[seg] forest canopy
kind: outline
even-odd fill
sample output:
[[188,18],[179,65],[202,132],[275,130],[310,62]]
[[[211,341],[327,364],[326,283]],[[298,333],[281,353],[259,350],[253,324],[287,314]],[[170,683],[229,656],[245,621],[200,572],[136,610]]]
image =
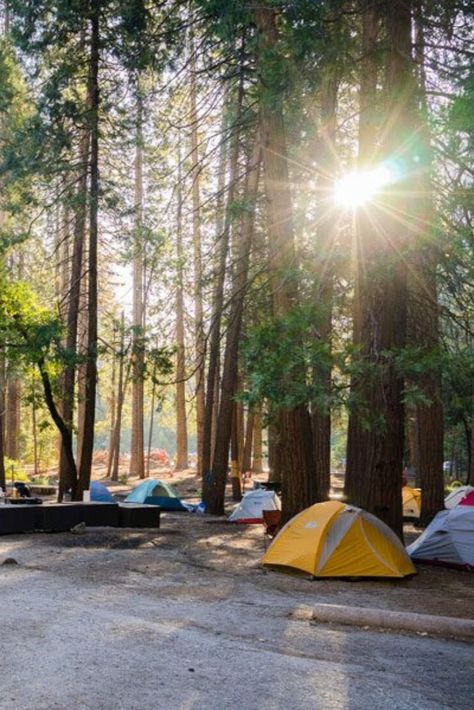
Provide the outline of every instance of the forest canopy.
[[148,475],[151,451],[166,449],[178,471],[195,463],[207,512],[223,514],[229,469],[234,498],[240,497],[243,473],[264,471],[281,486],[284,519],[329,496],[332,471],[344,473],[344,499],[375,514],[402,534],[401,472],[408,471],[422,490],[422,522],[427,523],[443,505],[445,486],[454,480],[474,484],[474,250],[473,209],[474,69],[472,4],[464,1],[394,0],[270,0],[263,5],[240,0],[2,0],[0,6],[0,484],[4,489],[9,466],[30,467],[34,475],[55,471],[61,500],[67,493],[79,500],[89,487],[94,464],[102,455],[109,477]]

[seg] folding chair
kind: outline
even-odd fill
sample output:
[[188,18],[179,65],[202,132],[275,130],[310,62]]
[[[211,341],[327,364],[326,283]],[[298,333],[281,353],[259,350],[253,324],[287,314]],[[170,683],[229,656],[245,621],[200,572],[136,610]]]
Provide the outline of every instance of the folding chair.
[[265,549],[267,546],[267,538],[270,539],[276,536],[280,529],[281,525],[281,510],[263,510],[262,513],[264,529],[264,537]]

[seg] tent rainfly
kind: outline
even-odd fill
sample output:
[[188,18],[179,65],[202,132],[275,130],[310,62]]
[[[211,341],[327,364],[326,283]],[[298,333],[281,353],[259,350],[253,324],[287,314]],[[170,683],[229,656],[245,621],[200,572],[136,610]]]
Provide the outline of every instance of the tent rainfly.
[[453,490],[445,499],[445,509],[451,509],[460,504],[467,505],[474,505],[474,487],[466,485],[467,486],[461,486]]
[[268,549],[263,559],[263,565],[284,570],[288,568],[303,572],[315,577],[388,577],[399,578],[417,573],[398,537],[380,519],[360,509],[335,500],[314,504],[290,520],[279,533]]
[[125,503],[137,503],[157,505],[167,510],[186,511],[187,509],[172,486],[163,481],[155,479],[147,479],[134,488],[132,492],[125,498]]
[[413,488],[409,486],[403,486],[402,491],[403,513],[403,517],[410,518],[420,518],[421,500],[421,490],[417,488]]
[[469,569],[474,569],[474,506],[459,506],[439,512],[425,530],[416,541],[407,547],[407,552],[413,560]]
[[96,502],[114,502],[114,497],[106,486],[100,482],[96,481],[92,481],[90,485],[90,500]]
[[229,517],[229,522],[244,523],[263,523],[263,511],[281,510],[281,505],[280,500],[275,492],[262,489],[257,489],[246,492],[240,503]]
[[459,505],[464,506],[474,506],[474,491],[470,491],[460,502]]

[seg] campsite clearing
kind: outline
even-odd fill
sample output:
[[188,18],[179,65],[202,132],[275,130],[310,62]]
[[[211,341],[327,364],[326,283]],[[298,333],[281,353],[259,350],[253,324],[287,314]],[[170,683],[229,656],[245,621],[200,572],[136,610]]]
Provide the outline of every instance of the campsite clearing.
[[[297,610],[319,602],[466,617],[474,610],[474,585],[468,572],[419,565],[417,577],[400,581],[308,580],[262,569],[260,562],[265,546],[262,525],[238,526],[192,514],[169,512],[162,515],[162,529],[154,531],[95,529],[78,536],[70,533],[8,536],[0,539],[0,560],[13,556],[19,564],[0,567],[2,598],[2,627],[0,650],[7,661],[0,704],[1,710],[50,710],[69,707],[133,710],[149,708],[265,708],[378,708],[383,707],[431,710],[468,707],[472,696],[472,647],[467,642],[433,638],[414,634],[385,632],[299,621]],[[183,475],[180,493],[192,480]]]

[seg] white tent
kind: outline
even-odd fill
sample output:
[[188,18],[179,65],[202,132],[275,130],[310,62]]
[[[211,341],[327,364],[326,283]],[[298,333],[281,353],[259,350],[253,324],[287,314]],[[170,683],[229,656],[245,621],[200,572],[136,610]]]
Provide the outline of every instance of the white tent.
[[455,507],[470,493],[474,491],[474,487],[466,485],[467,486],[461,486],[453,490],[445,499],[445,509],[451,509]]
[[416,541],[407,547],[407,552],[413,560],[440,563],[452,566],[460,566],[474,569],[474,507],[468,506],[457,506],[450,510],[440,511],[430,524]]
[[279,498],[275,492],[262,489],[257,489],[245,493],[240,503],[229,518],[229,522],[248,523],[256,523],[263,522],[263,511],[281,510],[281,503]]

